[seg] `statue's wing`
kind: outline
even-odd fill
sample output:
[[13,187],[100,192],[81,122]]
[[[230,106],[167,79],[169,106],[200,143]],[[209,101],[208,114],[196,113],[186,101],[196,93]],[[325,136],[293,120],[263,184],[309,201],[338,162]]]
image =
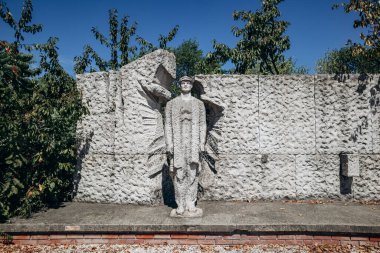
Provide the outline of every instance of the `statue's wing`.
[[202,188],[206,189],[213,184],[215,176],[217,173],[217,162],[219,159],[219,155],[218,144],[222,137],[219,130],[218,121],[223,115],[224,107],[222,104],[208,97],[207,94],[200,94],[200,98],[203,102],[205,106],[206,110],[206,114],[207,130],[205,151],[202,155],[202,170],[200,176],[200,184]]
[[166,147],[163,122],[162,116],[160,112],[157,112],[157,115],[159,115],[156,119],[156,129],[153,141],[148,146],[148,161],[147,166],[152,169],[150,169],[151,173],[153,177],[157,175],[162,171],[163,167],[166,163]]
[[163,105],[171,98],[171,94],[168,89],[173,79],[163,66],[159,66],[153,79],[149,82],[142,80],[140,82],[140,94],[146,98],[146,110],[142,110],[142,124],[146,133],[151,136],[147,145],[148,158],[147,165],[150,171],[151,177],[154,177],[161,172],[166,162],[166,147],[164,130],[163,119]]

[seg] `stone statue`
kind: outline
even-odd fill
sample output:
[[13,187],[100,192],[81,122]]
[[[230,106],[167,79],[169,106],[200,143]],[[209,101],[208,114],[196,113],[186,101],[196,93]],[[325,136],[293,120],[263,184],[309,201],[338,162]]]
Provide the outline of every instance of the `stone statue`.
[[206,139],[206,118],[205,107],[202,101],[197,99],[191,95],[191,90],[193,86],[193,79],[189,77],[185,76],[180,79],[181,95],[174,99],[168,102],[165,111],[165,134],[167,151],[170,161],[170,171],[173,175],[173,179],[177,209],[173,209],[170,216],[175,217],[200,217],[203,213],[202,209],[195,207],[195,203],[197,199],[198,185],[198,178],[201,168],[201,152],[204,152]]

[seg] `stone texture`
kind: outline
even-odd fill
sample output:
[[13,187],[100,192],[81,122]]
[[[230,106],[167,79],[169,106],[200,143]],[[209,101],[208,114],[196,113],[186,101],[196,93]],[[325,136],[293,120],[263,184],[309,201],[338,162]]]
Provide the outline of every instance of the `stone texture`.
[[[206,148],[215,166],[206,166],[204,159],[199,181],[199,197],[204,200],[312,199],[337,199],[378,200],[380,195],[380,75],[373,75],[363,78],[357,75],[343,76],[315,75],[309,76],[200,75],[195,77],[194,95],[205,104],[208,129]],[[77,76],[77,83],[89,112],[78,124],[79,154],[76,201],[130,203],[152,205],[159,203],[174,205],[173,183],[166,164],[163,107],[170,98],[169,86],[175,74],[175,60],[173,55],[163,50],[158,50],[124,66],[120,71],[93,73]],[[354,172],[345,173],[340,160],[341,153],[346,153],[357,161]]]
[[353,190],[355,199],[362,200],[380,200],[380,155],[379,154],[375,155],[363,155],[359,157],[359,165],[361,169],[360,172],[360,177],[355,177],[353,180]]
[[85,152],[95,154],[93,153],[104,154],[113,154],[114,152],[115,121],[114,115],[106,113],[100,113],[102,114],[88,115],[84,116],[78,124],[77,131],[82,138],[80,143],[79,150]]
[[260,162],[260,155],[229,155],[227,156],[221,156],[217,164],[218,173],[214,175],[213,184],[204,193],[201,199],[208,200],[249,200],[263,198],[263,169]]
[[94,73],[89,73],[85,74],[77,75],[77,86],[82,95],[82,100],[84,104],[88,109],[91,115],[110,112],[113,108],[113,102],[115,86],[114,87],[114,82],[110,82],[110,74],[114,78],[115,73],[111,74],[107,72],[98,72]]
[[156,175],[155,172],[150,171],[150,167],[146,166],[147,155],[115,155],[115,165],[113,169],[114,173],[118,175],[113,181],[113,185],[116,201],[118,203],[131,203],[149,205],[154,205],[159,203],[162,198],[162,181],[161,174]]
[[88,202],[115,202],[117,197],[115,194],[114,182],[115,174],[113,174],[114,164],[114,160],[112,155],[87,155],[85,159],[81,159],[79,177],[80,182],[78,186],[77,193],[77,200]]
[[227,75],[199,75],[194,79],[204,87],[200,98],[205,102],[208,112],[212,107],[211,103],[223,108],[222,116],[218,117],[216,122],[209,134],[213,136],[217,139],[217,146],[220,154],[251,154],[258,153],[259,147],[258,93],[258,76]]
[[316,123],[316,132],[317,150],[321,153],[333,153],[338,154],[342,152],[355,153],[372,153],[374,150],[373,139],[377,131],[376,123],[379,113],[373,113],[379,109],[371,105],[371,87],[375,85],[374,80],[378,80],[378,76],[371,77],[366,81],[361,81],[358,75],[337,78],[333,76],[323,75],[317,75],[315,83]]
[[288,199],[292,199],[296,197],[295,180],[295,161],[294,156],[276,155],[272,155],[268,157],[266,162],[263,162],[262,155],[230,155],[220,157],[220,160],[216,167],[220,168],[215,176],[214,184],[205,191],[202,199],[209,200],[248,200],[248,201],[260,199],[278,199],[283,198]]
[[373,128],[372,132],[372,136],[374,148],[374,153],[379,154],[380,154],[380,112],[377,112],[376,117],[374,118],[372,118],[372,124]]
[[380,75],[373,75],[375,76],[371,76],[368,87],[368,90],[370,94],[370,98],[369,101],[371,113],[370,114],[371,123],[372,129],[373,149],[374,153],[379,154],[380,154]]
[[259,78],[260,88],[259,95],[260,119],[259,117],[260,131],[260,151],[264,153],[297,154],[311,154],[315,153],[315,121],[313,76],[293,75],[295,76],[264,76]]
[[115,150],[115,154],[144,154],[148,153],[148,146],[158,137],[157,134],[163,136],[164,132],[156,133],[157,128],[162,127],[161,104],[159,100],[159,96],[148,91],[148,86],[156,86],[157,83],[168,90],[173,79],[170,75],[175,75],[175,60],[174,55],[162,50],[158,50],[139,59],[121,68],[121,82],[117,88],[116,111]]
[[345,154],[341,154],[340,157],[341,163],[341,167],[342,175],[346,177],[360,176],[360,168],[359,159],[359,155]]
[[262,184],[263,184],[263,199],[292,199],[296,198],[296,185],[295,177],[296,173],[295,160],[295,155],[274,155],[270,154],[268,158],[268,162],[263,164],[263,174],[264,176]]
[[296,171],[295,175],[296,187],[296,194],[298,199],[307,199],[311,198],[322,199],[330,198],[331,199],[339,198],[340,196],[339,155],[297,155],[295,159],[296,161]]
[[160,172],[166,159],[163,155],[164,137],[162,116],[160,112],[162,104],[170,98],[169,86],[175,75],[175,59],[173,54],[163,50],[158,50],[123,67],[118,71],[111,71],[107,73],[93,73],[77,76],[78,87],[82,92],[82,99],[89,109],[89,113],[78,123],[79,151],[78,176],[76,180],[76,201],[110,202],[117,203],[156,204],[162,199],[162,177]]

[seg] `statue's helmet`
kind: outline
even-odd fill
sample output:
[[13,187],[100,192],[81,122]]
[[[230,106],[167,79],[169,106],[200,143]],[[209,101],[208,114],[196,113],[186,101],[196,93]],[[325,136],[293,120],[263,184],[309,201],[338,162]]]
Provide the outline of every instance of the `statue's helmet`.
[[179,83],[182,83],[184,81],[191,81],[189,82],[193,84],[194,80],[194,79],[188,76],[184,76],[179,79]]

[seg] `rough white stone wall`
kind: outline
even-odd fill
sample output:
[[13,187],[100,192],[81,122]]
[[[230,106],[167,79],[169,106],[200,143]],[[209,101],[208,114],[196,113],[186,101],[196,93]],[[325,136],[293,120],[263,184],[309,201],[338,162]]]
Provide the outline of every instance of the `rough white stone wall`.
[[[208,136],[217,143],[218,157],[215,173],[206,168],[201,176],[201,187],[200,198],[208,200],[304,199],[339,199],[380,200],[380,75],[374,75],[364,79],[356,75],[335,77],[326,75],[263,76],[245,75],[198,75],[194,86],[198,94],[205,103],[210,123]],[[84,201],[145,204],[154,204],[172,201],[173,191],[167,170],[161,166],[165,161],[163,135],[162,107],[168,99],[169,86],[175,74],[175,56],[161,49],[125,66],[119,72],[85,74],[77,77],[78,88],[82,91],[83,101],[89,108],[89,112],[78,125],[78,135],[81,140],[80,144],[78,168],[80,173],[77,182],[76,201]],[[359,169],[359,176],[345,177],[341,171],[341,153],[347,154],[349,161],[359,161],[347,165],[356,173]]]
[[[89,112],[78,124],[78,135],[80,140],[77,185],[75,201],[150,204],[154,204],[161,201],[162,178],[156,175],[158,166],[147,166],[149,146],[158,138],[156,132],[162,128],[161,106],[167,99],[165,91],[170,95],[169,86],[175,75],[175,60],[174,55],[163,50],[158,50],[123,67],[118,71],[112,71],[108,73],[91,73],[77,76],[77,85],[82,94],[84,104],[88,106]],[[156,97],[149,93],[149,90],[158,89],[162,86],[161,98]],[[157,154],[158,158],[162,161],[163,154]]]
[[[374,75],[362,80],[356,75],[335,77],[330,75],[258,76],[226,75],[202,75],[196,77],[196,81],[204,88],[203,96],[224,108],[223,115],[215,125],[219,137],[218,146],[220,159],[217,165],[217,173],[213,175],[213,184],[204,191],[203,198],[210,200],[222,199],[241,200],[270,199],[304,199],[311,198],[380,200],[379,140],[380,118],[380,75]],[[343,177],[341,171],[340,153],[344,153],[359,160],[359,167],[350,168],[359,171],[359,176],[351,177]],[[357,166],[354,162],[347,166]]]

